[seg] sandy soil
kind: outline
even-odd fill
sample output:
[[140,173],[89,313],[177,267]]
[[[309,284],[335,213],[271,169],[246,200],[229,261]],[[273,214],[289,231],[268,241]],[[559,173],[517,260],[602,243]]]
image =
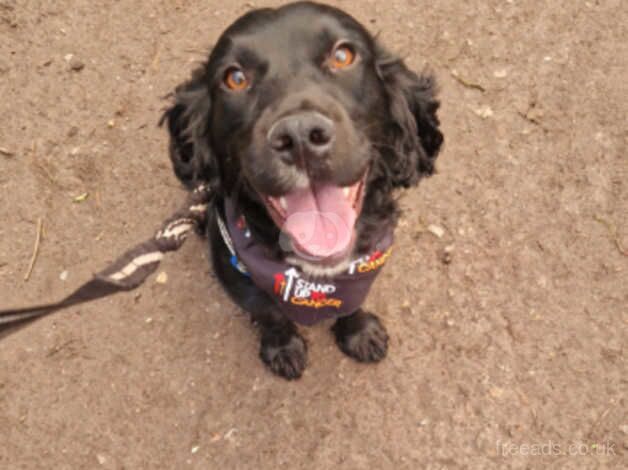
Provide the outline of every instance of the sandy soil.
[[[168,283],[150,282],[139,291],[56,314],[0,341],[0,467],[8,469],[238,469],[243,468],[372,469],[587,469],[624,468],[628,462],[628,396],[626,354],[628,331],[628,161],[626,157],[628,102],[628,9],[622,0],[558,1],[346,0],[333,2],[357,16],[416,69],[430,63],[442,85],[442,118],[447,144],[439,162],[439,174],[403,196],[405,210],[395,255],[369,297],[368,306],[382,315],[392,337],[388,359],[376,366],[357,365],[336,349],[326,325],[304,330],[310,342],[310,365],[301,381],[289,384],[266,371],[257,357],[257,339],[245,316],[231,304],[210,274],[204,244],[195,238],[163,264]],[[254,2],[209,0],[95,1],[0,0],[0,306],[20,305],[61,297],[134,243],[147,237],[184,197],[167,163],[166,134],[156,126],[167,93],[186,76],[223,29]],[[43,219],[45,234],[31,278],[22,280],[32,254],[37,218]],[[445,229],[442,239],[425,230],[431,223]],[[446,247],[453,247],[450,260],[442,258]],[[72,200],[88,192],[84,202]]]

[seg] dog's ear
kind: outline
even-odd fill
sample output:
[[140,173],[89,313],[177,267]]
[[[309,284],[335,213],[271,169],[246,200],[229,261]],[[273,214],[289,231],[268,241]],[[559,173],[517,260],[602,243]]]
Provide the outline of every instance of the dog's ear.
[[406,67],[402,60],[393,56],[384,50],[379,50],[377,62],[377,70],[387,92],[392,120],[390,128],[393,138],[397,161],[393,170],[395,178],[395,185],[407,187],[415,183],[423,176],[428,176],[434,173],[434,162],[437,157],[443,142],[443,135],[439,128],[440,123],[437,114],[440,103],[436,98],[436,86],[434,78],[430,73],[417,74]]
[[173,95],[173,104],[166,110],[161,119],[160,124],[166,123],[170,136],[169,152],[175,174],[186,187],[191,188],[202,182],[210,183],[217,191],[219,180],[218,161],[210,146],[209,137],[209,125],[211,117],[211,101],[206,80],[206,69],[204,65],[194,71],[190,80],[178,86]]

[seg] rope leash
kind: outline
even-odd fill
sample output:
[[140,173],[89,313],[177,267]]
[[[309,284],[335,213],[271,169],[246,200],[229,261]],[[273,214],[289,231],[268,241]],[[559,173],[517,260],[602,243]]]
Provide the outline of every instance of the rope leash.
[[156,271],[165,253],[178,250],[192,231],[203,232],[207,221],[207,209],[213,193],[208,185],[198,185],[188,196],[185,205],[166,220],[152,238],[131,248],[105,269],[100,272],[68,296],[57,302],[22,308],[0,310],[0,335],[17,326],[22,326],[37,319],[62,309],[98,299],[121,292],[133,290],[141,285],[150,275]]

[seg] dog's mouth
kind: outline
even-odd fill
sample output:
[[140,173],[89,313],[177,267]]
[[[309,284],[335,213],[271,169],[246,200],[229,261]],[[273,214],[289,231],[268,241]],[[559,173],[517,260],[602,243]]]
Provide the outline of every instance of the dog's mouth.
[[262,198],[274,222],[289,239],[292,250],[300,257],[314,263],[331,264],[340,261],[350,254],[355,241],[355,225],[361,211],[364,197],[364,189],[367,172],[354,184],[342,187],[329,183],[317,183],[311,182],[309,186],[297,189],[278,197],[266,196]]

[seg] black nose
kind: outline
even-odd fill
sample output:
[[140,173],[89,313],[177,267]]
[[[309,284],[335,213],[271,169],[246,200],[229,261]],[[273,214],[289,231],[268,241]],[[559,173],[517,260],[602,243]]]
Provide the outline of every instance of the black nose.
[[328,155],[333,145],[335,136],[335,126],[332,120],[316,112],[305,112],[285,117],[275,122],[268,133],[267,138],[272,151],[287,163],[296,163],[305,164],[309,158],[324,158]]

